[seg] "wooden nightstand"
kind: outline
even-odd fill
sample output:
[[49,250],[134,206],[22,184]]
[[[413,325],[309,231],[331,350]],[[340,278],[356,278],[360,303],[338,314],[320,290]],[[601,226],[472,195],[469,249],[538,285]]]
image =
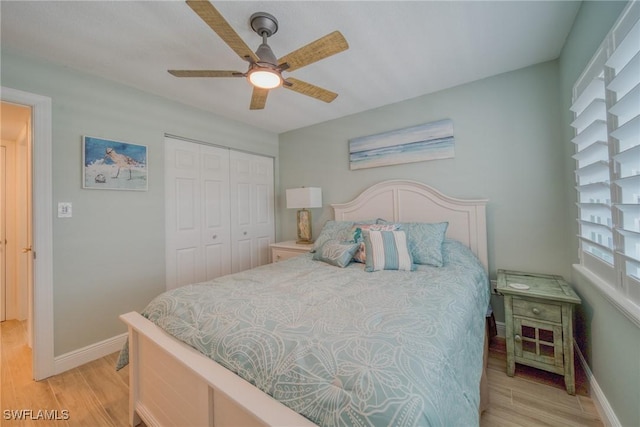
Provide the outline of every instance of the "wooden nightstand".
[[507,374],[512,377],[515,373],[515,364],[519,363],[563,375],[567,391],[571,396],[575,394],[574,354],[573,347],[573,317],[574,305],[582,303],[580,299],[561,276],[525,273],[498,269],[497,284],[497,291],[504,296],[507,356]]
[[299,255],[308,252],[312,250],[314,244],[300,244],[293,241],[287,241],[276,243],[270,245],[271,248],[272,262],[277,262],[285,260]]

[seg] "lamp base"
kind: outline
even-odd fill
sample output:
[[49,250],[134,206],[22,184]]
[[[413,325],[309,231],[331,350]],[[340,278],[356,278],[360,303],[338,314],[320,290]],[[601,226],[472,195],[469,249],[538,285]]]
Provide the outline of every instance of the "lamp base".
[[312,237],[311,214],[309,210],[305,209],[301,209],[297,211],[297,239],[296,243],[303,244],[309,244],[313,243]]

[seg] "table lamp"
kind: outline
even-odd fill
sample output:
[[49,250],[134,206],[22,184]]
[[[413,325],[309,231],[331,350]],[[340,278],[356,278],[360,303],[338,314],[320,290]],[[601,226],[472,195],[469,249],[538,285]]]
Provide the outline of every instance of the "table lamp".
[[321,188],[313,187],[304,187],[300,188],[286,189],[286,204],[288,209],[298,209],[297,214],[297,239],[296,243],[309,244],[313,242],[312,237],[312,229],[311,212],[307,209],[312,208],[318,208],[322,207],[322,195]]

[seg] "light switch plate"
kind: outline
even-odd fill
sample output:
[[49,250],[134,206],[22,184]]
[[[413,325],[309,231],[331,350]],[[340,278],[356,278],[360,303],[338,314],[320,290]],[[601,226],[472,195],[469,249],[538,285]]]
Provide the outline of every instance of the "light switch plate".
[[59,202],[58,205],[58,218],[71,218],[72,216],[72,203],[70,202]]

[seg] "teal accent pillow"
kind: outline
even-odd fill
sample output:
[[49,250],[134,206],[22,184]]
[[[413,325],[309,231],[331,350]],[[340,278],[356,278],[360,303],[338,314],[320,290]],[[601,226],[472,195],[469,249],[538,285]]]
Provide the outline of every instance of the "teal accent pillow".
[[400,223],[401,227],[407,234],[408,246],[415,264],[429,265],[441,268],[444,264],[442,251],[442,247],[448,226],[448,222],[441,222],[439,223]]
[[403,229],[407,231],[409,249],[413,258],[414,263],[419,264],[431,265],[437,267],[442,267],[444,264],[442,251],[442,247],[448,226],[448,222],[443,222],[439,223],[403,223]]
[[359,247],[358,243],[335,240],[328,240],[323,243],[323,245],[314,252],[313,257],[314,260],[322,261],[335,266],[343,268],[347,266],[352,260],[354,254]]
[[391,223],[383,224],[363,223],[357,222],[352,227],[353,237],[353,241],[360,243],[359,247],[354,256],[354,261],[361,263],[365,263],[366,259],[366,249],[364,243],[364,233],[371,230],[378,231],[392,231],[400,229],[400,225]]
[[341,221],[329,220],[324,225],[319,235],[315,240],[312,252],[315,252],[323,246],[328,240],[351,241],[350,231],[354,223],[353,221]]
[[413,264],[407,241],[407,236],[404,231],[375,231],[364,232],[364,241],[366,249],[366,254],[365,271],[370,272],[382,270],[396,270],[409,271],[413,270]]

